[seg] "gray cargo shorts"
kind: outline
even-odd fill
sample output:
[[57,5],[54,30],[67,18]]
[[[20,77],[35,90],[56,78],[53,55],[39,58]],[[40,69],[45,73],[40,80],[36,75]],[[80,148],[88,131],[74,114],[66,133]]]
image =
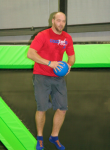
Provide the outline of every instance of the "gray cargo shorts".
[[[33,81],[34,89],[35,99],[37,103],[37,110],[40,111],[45,111],[52,107],[53,107],[53,110],[59,109],[62,110],[66,110],[68,109],[67,98],[67,92],[66,83],[64,77],[54,77],[41,75],[35,74],[33,76]],[[49,95],[51,95],[51,100],[50,102]]]

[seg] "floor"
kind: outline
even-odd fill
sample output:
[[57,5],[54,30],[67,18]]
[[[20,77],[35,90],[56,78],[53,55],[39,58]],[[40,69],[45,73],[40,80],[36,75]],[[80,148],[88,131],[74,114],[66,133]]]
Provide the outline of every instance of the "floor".
[[[72,69],[69,75],[65,77],[68,93],[68,110],[66,116],[65,121],[61,129],[59,136],[60,141],[66,148],[66,150],[110,150],[110,68],[106,69]],[[35,125],[34,116],[36,109],[36,103],[34,97],[32,82],[32,70],[0,70],[0,95],[7,104],[22,121],[26,127],[27,127],[34,137],[36,137],[36,129]],[[46,112],[46,121],[44,129],[44,144],[45,150],[56,150],[55,146],[48,141],[48,139],[51,133],[52,123],[52,119],[55,112],[51,109]],[[0,150],[6,150],[5,146],[0,142]]]

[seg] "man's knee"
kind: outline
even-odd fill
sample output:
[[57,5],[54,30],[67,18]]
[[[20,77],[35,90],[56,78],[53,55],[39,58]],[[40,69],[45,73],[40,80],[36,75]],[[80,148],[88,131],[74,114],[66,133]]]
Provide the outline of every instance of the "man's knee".
[[43,115],[45,115],[46,111],[36,111],[36,114],[38,114],[42,116]]
[[63,110],[57,109],[59,112],[60,113],[64,114],[65,115],[67,110]]

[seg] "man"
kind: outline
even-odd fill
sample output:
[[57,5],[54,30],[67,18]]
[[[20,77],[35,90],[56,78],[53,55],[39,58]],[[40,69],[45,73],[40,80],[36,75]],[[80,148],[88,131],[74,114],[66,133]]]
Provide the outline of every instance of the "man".
[[[41,32],[39,32],[32,42],[28,51],[27,57],[35,61],[35,63],[33,71],[33,77],[34,87],[35,97],[37,104],[37,110],[35,116],[37,131],[37,143],[36,148],[37,150],[41,150],[44,148],[43,143],[43,130],[45,122],[45,113],[52,105],[54,110],[56,110],[53,120],[53,126],[51,135],[49,139],[50,142],[54,144],[59,150],[63,150],[66,148],[59,142],[58,135],[61,127],[64,121],[65,115],[68,108],[67,103],[67,91],[65,82],[64,77],[58,77],[58,76],[54,74],[53,69],[55,69],[59,66],[60,66],[61,62],[57,62],[62,60],[64,51],[66,51],[66,52],[68,56],[68,61],[67,63],[69,67],[69,69],[67,75],[70,71],[71,67],[74,63],[75,62],[75,58],[72,39],[70,35],[64,31],[63,30],[65,26],[66,22],[66,18],[65,14],[61,12],[58,12],[54,14],[52,21],[52,27]],[[52,104],[49,99],[49,95],[51,95],[52,100]]]

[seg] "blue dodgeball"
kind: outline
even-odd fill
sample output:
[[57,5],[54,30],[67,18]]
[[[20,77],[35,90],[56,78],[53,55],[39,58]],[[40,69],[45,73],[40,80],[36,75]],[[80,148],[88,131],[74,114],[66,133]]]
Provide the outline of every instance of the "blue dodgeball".
[[56,71],[58,72],[55,72],[54,68],[53,70],[56,75],[61,77],[66,75],[68,71],[69,68],[66,62],[62,61],[58,61],[64,63],[59,65],[63,67],[64,68],[62,68],[58,66],[58,67],[60,70],[60,72],[57,68]]

